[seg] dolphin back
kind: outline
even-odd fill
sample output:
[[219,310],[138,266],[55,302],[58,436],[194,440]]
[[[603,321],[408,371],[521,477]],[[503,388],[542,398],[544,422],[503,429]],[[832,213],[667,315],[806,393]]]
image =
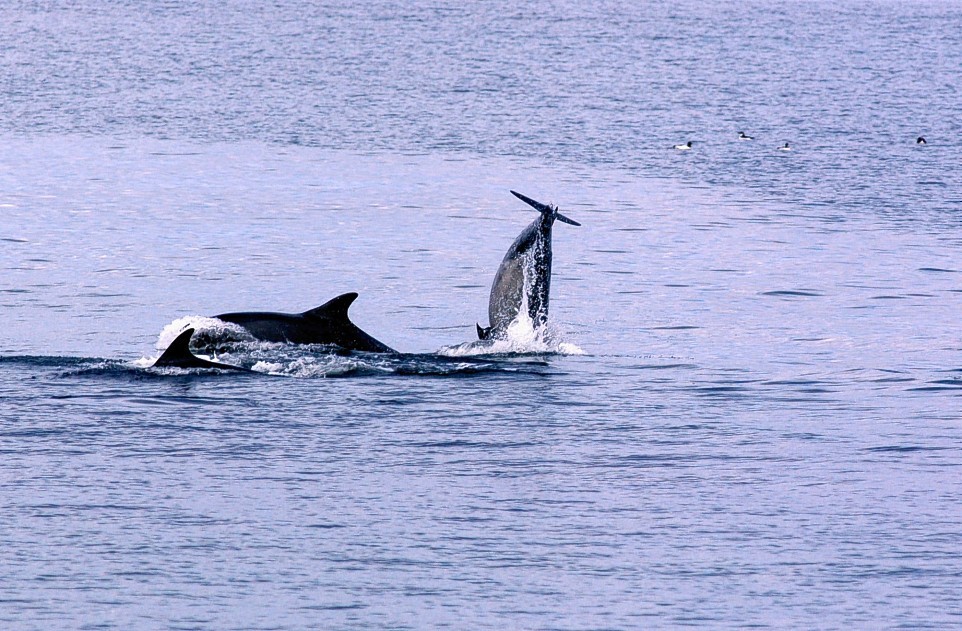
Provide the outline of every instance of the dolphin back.
[[221,314],[214,317],[224,321],[239,325],[257,340],[280,343],[335,345],[347,350],[384,353],[397,353],[394,349],[374,338],[356,326],[349,318],[348,309],[358,296],[357,292],[349,292],[336,297],[320,306],[301,313],[247,312]]

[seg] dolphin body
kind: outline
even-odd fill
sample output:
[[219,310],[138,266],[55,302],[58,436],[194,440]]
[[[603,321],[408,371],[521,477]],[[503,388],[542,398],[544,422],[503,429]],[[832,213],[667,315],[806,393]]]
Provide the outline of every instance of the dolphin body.
[[502,338],[507,328],[526,304],[528,315],[536,328],[547,322],[549,302],[552,257],[551,234],[555,219],[576,226],[582,225],[560,214],[556,206],[543,204],[512,190],[511,193],[540,212],[540,216],[524,229],[509,248],[496,274],[491,287],[488,309],[490,326],[486,328],[477,323],[478,338],[482,340]]
[[250,372],[248,369],[203,359],[193,354],[188,346],[195,329],[189,327],[179,335],[156,361],[152,367],[202,368],[207,369],[217,369]]
[[344,349],[380,353],[398,353],[357,327],[349,318],[348,309],[358,296],[354,291],[339,296],[318,307],[299,314],[292,314],[265,312],[244,312],[220,314],[214,317],[222,321],[239,325],[255,338],[263,341],[302,344],[315,344],[336,345]]

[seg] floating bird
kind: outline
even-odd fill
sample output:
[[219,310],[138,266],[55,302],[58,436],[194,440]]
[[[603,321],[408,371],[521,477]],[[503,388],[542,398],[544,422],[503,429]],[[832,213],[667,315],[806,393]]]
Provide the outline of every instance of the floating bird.
[[919,136],[916,141],[916,144],[921,145],[925,145],[928,143],[927,142],[924,137]]
[[687,143],[674,146],[674,149],[679,150],[690,150],[692,147],[692,141],[688,141]]
[[779,147],[779,150],[784,151],[791,151],[792,149],[787,141],[783,146]]
[[754,137],[747,135],[743,132],[739,132],[738,139],[741,140],[752,140],[755,138]]

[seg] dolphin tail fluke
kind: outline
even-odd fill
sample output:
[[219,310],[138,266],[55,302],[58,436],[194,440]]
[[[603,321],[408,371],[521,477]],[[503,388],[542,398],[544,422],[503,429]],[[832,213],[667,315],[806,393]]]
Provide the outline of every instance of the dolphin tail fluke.
[[541,203],[513,190],[509,191],[518,198],[542,213],[551,213],[554,209],[549,205]]
[[576,226],[580,226],[581,224],[559,213],[557,207],[541,203],[513,190],[509,191],[519,199],[544,214],[548,214],[565,223]]
[[479,323],[476,324],[478,336],[479,340],[485,340],[489,339],[492,327],[482,327]]
[[581,226],[580,223],[565,216],[560,213],[556,212],[555,215],[558,220],[571,225],[576,226]]

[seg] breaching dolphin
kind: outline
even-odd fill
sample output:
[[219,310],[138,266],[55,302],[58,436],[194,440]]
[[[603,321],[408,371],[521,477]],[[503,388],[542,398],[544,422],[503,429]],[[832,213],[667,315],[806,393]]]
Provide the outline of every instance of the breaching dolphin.
[[543,204],[512,190],[511,193],[540,212],[540,216],[524,229],[509,248],[495,276],[491,289],[488,308],[490,326],[485,328],[477,324],[478,337],[483,340],[502,336],[510,323],[516,319],[524,304],[534,327],[542,326],[547,320],[548,315],[552,257],[551,232],[555,219],[576,226],[581,224],[562,215],[556,206]]
[[299,314],[292,314],[265,312],[244,312],[220,314],[213,317],[222,321],[239,325],[258,340],[273,342],[283,342],[301,344],[315,344],[336,345],[344,349],[380,353],[398,353],[357,327],[349,318],[348,309],[358,296],[354,291],[339,296],[316,308]]
[[195,329],[189,327],[179,335],[156,361],[152,367],[202,368],[211,368],[249,372],[246,368],[206,360],[196,356],[190,351],[189,344]]

